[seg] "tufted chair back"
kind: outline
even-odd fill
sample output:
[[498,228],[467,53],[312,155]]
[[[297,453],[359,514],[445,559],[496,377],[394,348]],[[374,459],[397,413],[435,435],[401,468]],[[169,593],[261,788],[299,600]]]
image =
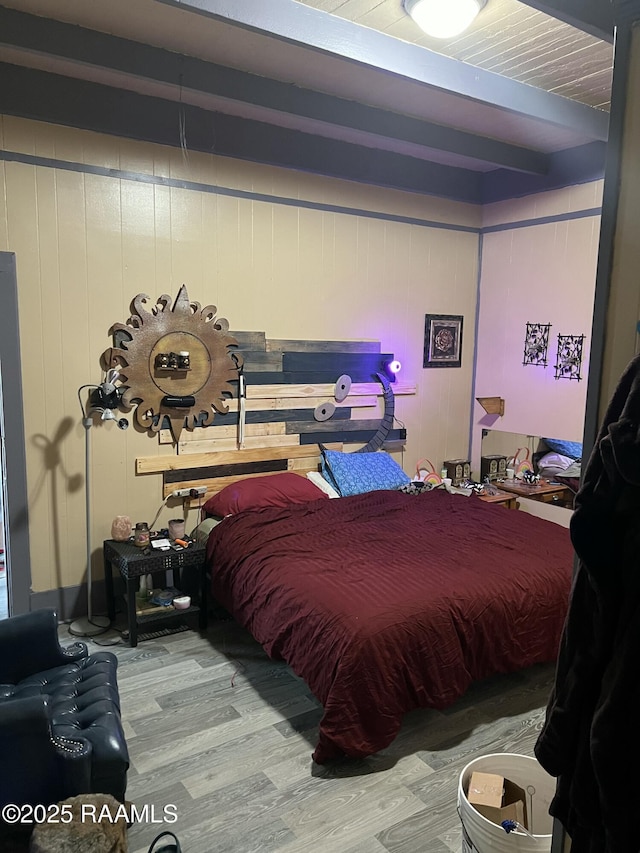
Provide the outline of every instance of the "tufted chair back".
[[0,806],[9,803],[52,803],[81,793],[105,793],[123,801],[129,760],[120,715],[120,706],[116,675],[117,659],[112,653],[102,651],[90,656],[84,643],[76,643],[66,649],[59,645],[55,610],[47,609],[0,621],[0,753],[3,757],[3,770],[0,774]]

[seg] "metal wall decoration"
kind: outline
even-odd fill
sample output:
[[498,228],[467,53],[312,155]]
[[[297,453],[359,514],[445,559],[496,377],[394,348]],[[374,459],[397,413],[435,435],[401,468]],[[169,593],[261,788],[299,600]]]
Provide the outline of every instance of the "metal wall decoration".
[[395,399],[392,387],[387,376],[379,371],[376,375],[383,388],[384,408],[384,414],[377,431],[367,444],[355,451],[356,453],[365,452],[374,452],[380,449],[383,445],[393,426],[394,421],[395,403]]
[[443,315],[425,314],[424,350],[423,367],[427,368],[438,367],[461,367],[461,356],[463,321],[463,315]]
[[523,365],[547,366],[547,357],[551,324],[527,323],[524,347]]
[[[344,374],[339,377],[336,383],[334,391],[334,397],[337,402],[342,402],[348,396],[351,386],[351,379],[349,375]],[[314,411],[314,416],[315,420],[322,422],[329,420],[336,413],[336,405],[331,401],[327,401],[318,405]]]
[[[385,373],[385,365],[396,358],[393,353],[382,353],[379,340],[328,341],[268,339],[262,331],[229,331],[238,342],[237,354],[243,361],[241,374],[247,387],[245,447],[250,449],[294,445],[341,444],[359,446],[374,438],[381,424],[377,398],[383,397],[377,373]],[[214,422],[205,424],[197,423],[193,432],[181,434],[180,445],[196,440],[211,444],[203,452],[238,450],[237,431],[233,435],[229,427],[238,427],[240,401],[234,388],[227,413],[216,413]],[[335,400],[336,378],[346,366],[351,383],[350,393],[339,403]],[[406,434],[405,427],[399,425],[387,434],[384,449],[391,450],[403,444]],[[160,444],[176,443],[165,415],[160,434]],[[319,422],[314,412],[327,414],[330,402],[336,406],[330,418]],[[415,393],[414,386],[405,383],[395,394]],[[279,457],[268,470],[281,470],[283,456]],[[398,388],[398,380],[387,377],[393,389]],[[172,484],[182,482],[170,473]],[[262,458],[259,467],[267,463]]]
[[[394,398],[417,393],[415,384],[391,381],[384,366],[395,359],[394,353],[383,353],[380,342],[372,340],[345,340],[267,339],[264,331],[230,331],[238,343],[237,353],[243,359],[242,374],[248,383],[245,452],[239,451],[237,437],[239,399],[230,399],[228,414],[216,413],[215,420],[204,428],[183,429],[177,456],[168,447],[176,443],[168,423],[159,431],[159,442],[170,455],[162,456],[155,454],[135,460],[138,474],[163,473],[163,497],[169,497],[175,489],[206,485],[210,495],[222,488],[222,479],[228,475],[233,481],[256,475],[291,470],[318,471],[318,444],[333,445],[351,451],[357,448],[362,451],[379,449],[399,453],[406,443],[406,428],[395,417]],[[313,414],[318,406],[324,407],[334,401],[335,413],[326,421],[318,421]],[[335,397],[341,393],[342,381],[337,389],[336,376],[346,369],[341,378],[351,379],[349,394],[338,404]],[[196,468],[188,466],[197,445],[200,453],[212,455]],[[384,415],[378,412],[380,397],[384,402]]]
[[320,404],[314,409],[313,416],[316,421],[323,422],[328,420],[335,414],[336,408],[335,404],[331,401],[326,401]]
[[580,373],[582,360],[583,350],[584,335],[558,335],[558,340],[557,355],[555,367],[555,378],[574,379],[580,381],[581,377]]
[[[169,420],[174,437],[177,442],[184,427],[207,426],[213,422],[215,414],[229,412],[228,400],[238,392],[231,383],[237,382],[243,358],[230,348],[237,346],[237,341],[228,331],[228,320],[217,316],[217,307],[209,305],[202,309],[199,303],[190,301],[186,288],[183,284],[173,304],[170,296],[163,294],[153,303],[146,294],[138,294],[133,300],[131,316],[126,324],[116,323],[111,330],[116,345],[103,353],[102,359],[105,367],[118,369],[124,391],[122,402],[127,408],[137,403],[135,419],[142,428],[158,433],[166,416]],[[166,354],[169,358],[176,357],[176,367],[163,361]]]

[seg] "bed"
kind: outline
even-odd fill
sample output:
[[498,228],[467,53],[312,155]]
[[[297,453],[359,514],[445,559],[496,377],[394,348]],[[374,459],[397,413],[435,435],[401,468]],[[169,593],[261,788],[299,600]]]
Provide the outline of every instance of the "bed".
[[473,681],[555,660],[568,601],[573,555],[567,529],[542,519],[437,488],[417,495],[387,488],[330,500],[323,493],[290,504],[241,509],[225,517],[209,534],[206,551],[213,596],[274,658],[283,659],[303,678],[325,709],[313,758],[320,764],[340,756],[365,757],[391,744],[406,712],[418,707],[444,709],[460,698]]
[[583,449],[581,443],[557,439],[544,438],[540,440],[538,450],[533,454],[534,470],[542,477],[551,481],[558,482],[568,487],[575,495],[580,487],[582,453]]

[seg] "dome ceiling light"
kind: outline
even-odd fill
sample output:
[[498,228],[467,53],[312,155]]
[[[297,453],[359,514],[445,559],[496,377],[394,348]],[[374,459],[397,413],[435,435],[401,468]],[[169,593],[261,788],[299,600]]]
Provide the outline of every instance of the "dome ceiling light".
[[403,0],[405,9],[419,27],[428,35],[439,39],[452,38],[459,35],[469,27],[480,11],[486,4],[487,0]]

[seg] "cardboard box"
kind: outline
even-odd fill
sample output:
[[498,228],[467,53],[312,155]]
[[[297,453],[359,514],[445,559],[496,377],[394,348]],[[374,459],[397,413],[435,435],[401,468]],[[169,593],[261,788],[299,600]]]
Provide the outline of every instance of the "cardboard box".
[[477,772],[471,774],[467,796],[469,803],[483,816],[499,826],[505,820],[513,820],[528,828],[528,820],[526,810],[525,790],[501,775]]

